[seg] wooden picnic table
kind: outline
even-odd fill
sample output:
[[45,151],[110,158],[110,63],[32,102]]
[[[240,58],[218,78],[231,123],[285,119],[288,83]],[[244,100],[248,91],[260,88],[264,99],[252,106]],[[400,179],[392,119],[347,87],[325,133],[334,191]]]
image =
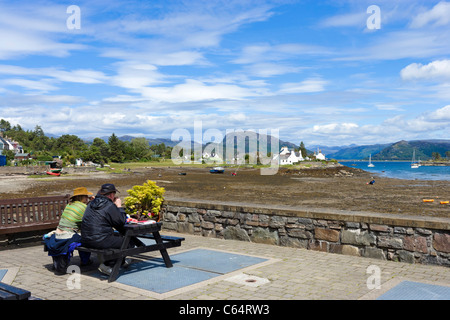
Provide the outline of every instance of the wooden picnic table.
[[[147,224],[126,224],[124,238],[120,249],[94,249],[81,246],[76,249],[80,251],[95,253],[104,261],[109,260],[116,260],[111,274],[107,282],[114,282],[118,277],[120,267],[124,258],[146,252],[159,250],[164,260],[166,267],[170,268],[173,266],[168,253],[167,250],[169,248],[181,246],[181,241],[186,240],[183,238],[160,235],[162,223],[158,222],[159,223]],[[138,237],[156,240],[154,244],[147,245],[138,239]],[[127,248],[132,238],[137,244],[137,246],[133,248]]]

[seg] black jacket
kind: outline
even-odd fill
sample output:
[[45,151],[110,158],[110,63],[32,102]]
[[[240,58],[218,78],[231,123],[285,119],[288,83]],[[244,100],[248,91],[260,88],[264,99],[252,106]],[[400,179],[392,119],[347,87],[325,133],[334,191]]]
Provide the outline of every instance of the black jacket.
[[115,229],[123,234],[124,232],[124,226],[126,222],[126,216],[125,212],[122,208],[118,208],[109,198],[98,194],[88,205],[82,218],[81,231],[81,241],[83,245],[90,247],[97,247],[101,248],[101,242],[113,235]]

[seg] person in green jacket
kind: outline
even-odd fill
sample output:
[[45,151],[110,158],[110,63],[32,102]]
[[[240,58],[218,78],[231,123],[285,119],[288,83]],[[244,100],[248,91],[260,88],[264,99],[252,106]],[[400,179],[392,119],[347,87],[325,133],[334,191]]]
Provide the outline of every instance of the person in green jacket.
[[71,238],[74,233],[80,233],[81,229],[81,225],[82,219],[88,203],[91,199],[92,193],[88,191],[86,187],[80,187],[75,189],[73,194],[70,198],[69,203],[65,208],[61,216],[59,224],[56,230],[56,238],[58,239]]
[[[66,253],[65,251],[71,243],[81,241],[81,224],[84,213],[88,203],[91,199],[92,193],[88,191],[86,187],[80,187],[75,189],[73,194],[70,198],[69,202],[65,208],[60,218],[59,225],[55,230],[44,236],[44,241],[50,256],[52,256],[53,262],[53,269],[57,275],[66,274],[70,259],[71,253]],[[81,266],[89,265],[93,262],[90,259],[90,254],[80,252]]]

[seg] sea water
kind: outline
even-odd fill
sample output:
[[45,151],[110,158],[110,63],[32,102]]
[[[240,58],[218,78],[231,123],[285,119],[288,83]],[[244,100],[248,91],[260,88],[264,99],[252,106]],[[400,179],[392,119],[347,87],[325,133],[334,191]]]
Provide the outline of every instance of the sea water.
[[394,178],[410,180],[446,180],[450,181],[450,166],[421,166],[418,168],[411,168],[411,161],[372,161],[373,167],[368,167],[368,161],[341,161],[340,163],[348,167],[357,168],[370,172],[382,177]]

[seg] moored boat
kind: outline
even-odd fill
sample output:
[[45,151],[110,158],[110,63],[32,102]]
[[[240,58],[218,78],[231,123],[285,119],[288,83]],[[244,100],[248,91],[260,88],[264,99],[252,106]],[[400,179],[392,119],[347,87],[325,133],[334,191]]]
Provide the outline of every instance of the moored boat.
[[415,157],[415,148],[413,151],[413,155],[411,164],[411,168],[419,168],[420,164],[419,162],[416,162]]
[[215,167],[211,169],[210,172],[211,173],[224,173],[225,169],[222,167]]
[[371,161],[371,153],[369,157],[369,162],[368,167],[375,167],[375,166]]
[[57,172],[53,172],[53,170],[50,170],[45,173],[49,175],[59,176],[61,175],[60,170]]

